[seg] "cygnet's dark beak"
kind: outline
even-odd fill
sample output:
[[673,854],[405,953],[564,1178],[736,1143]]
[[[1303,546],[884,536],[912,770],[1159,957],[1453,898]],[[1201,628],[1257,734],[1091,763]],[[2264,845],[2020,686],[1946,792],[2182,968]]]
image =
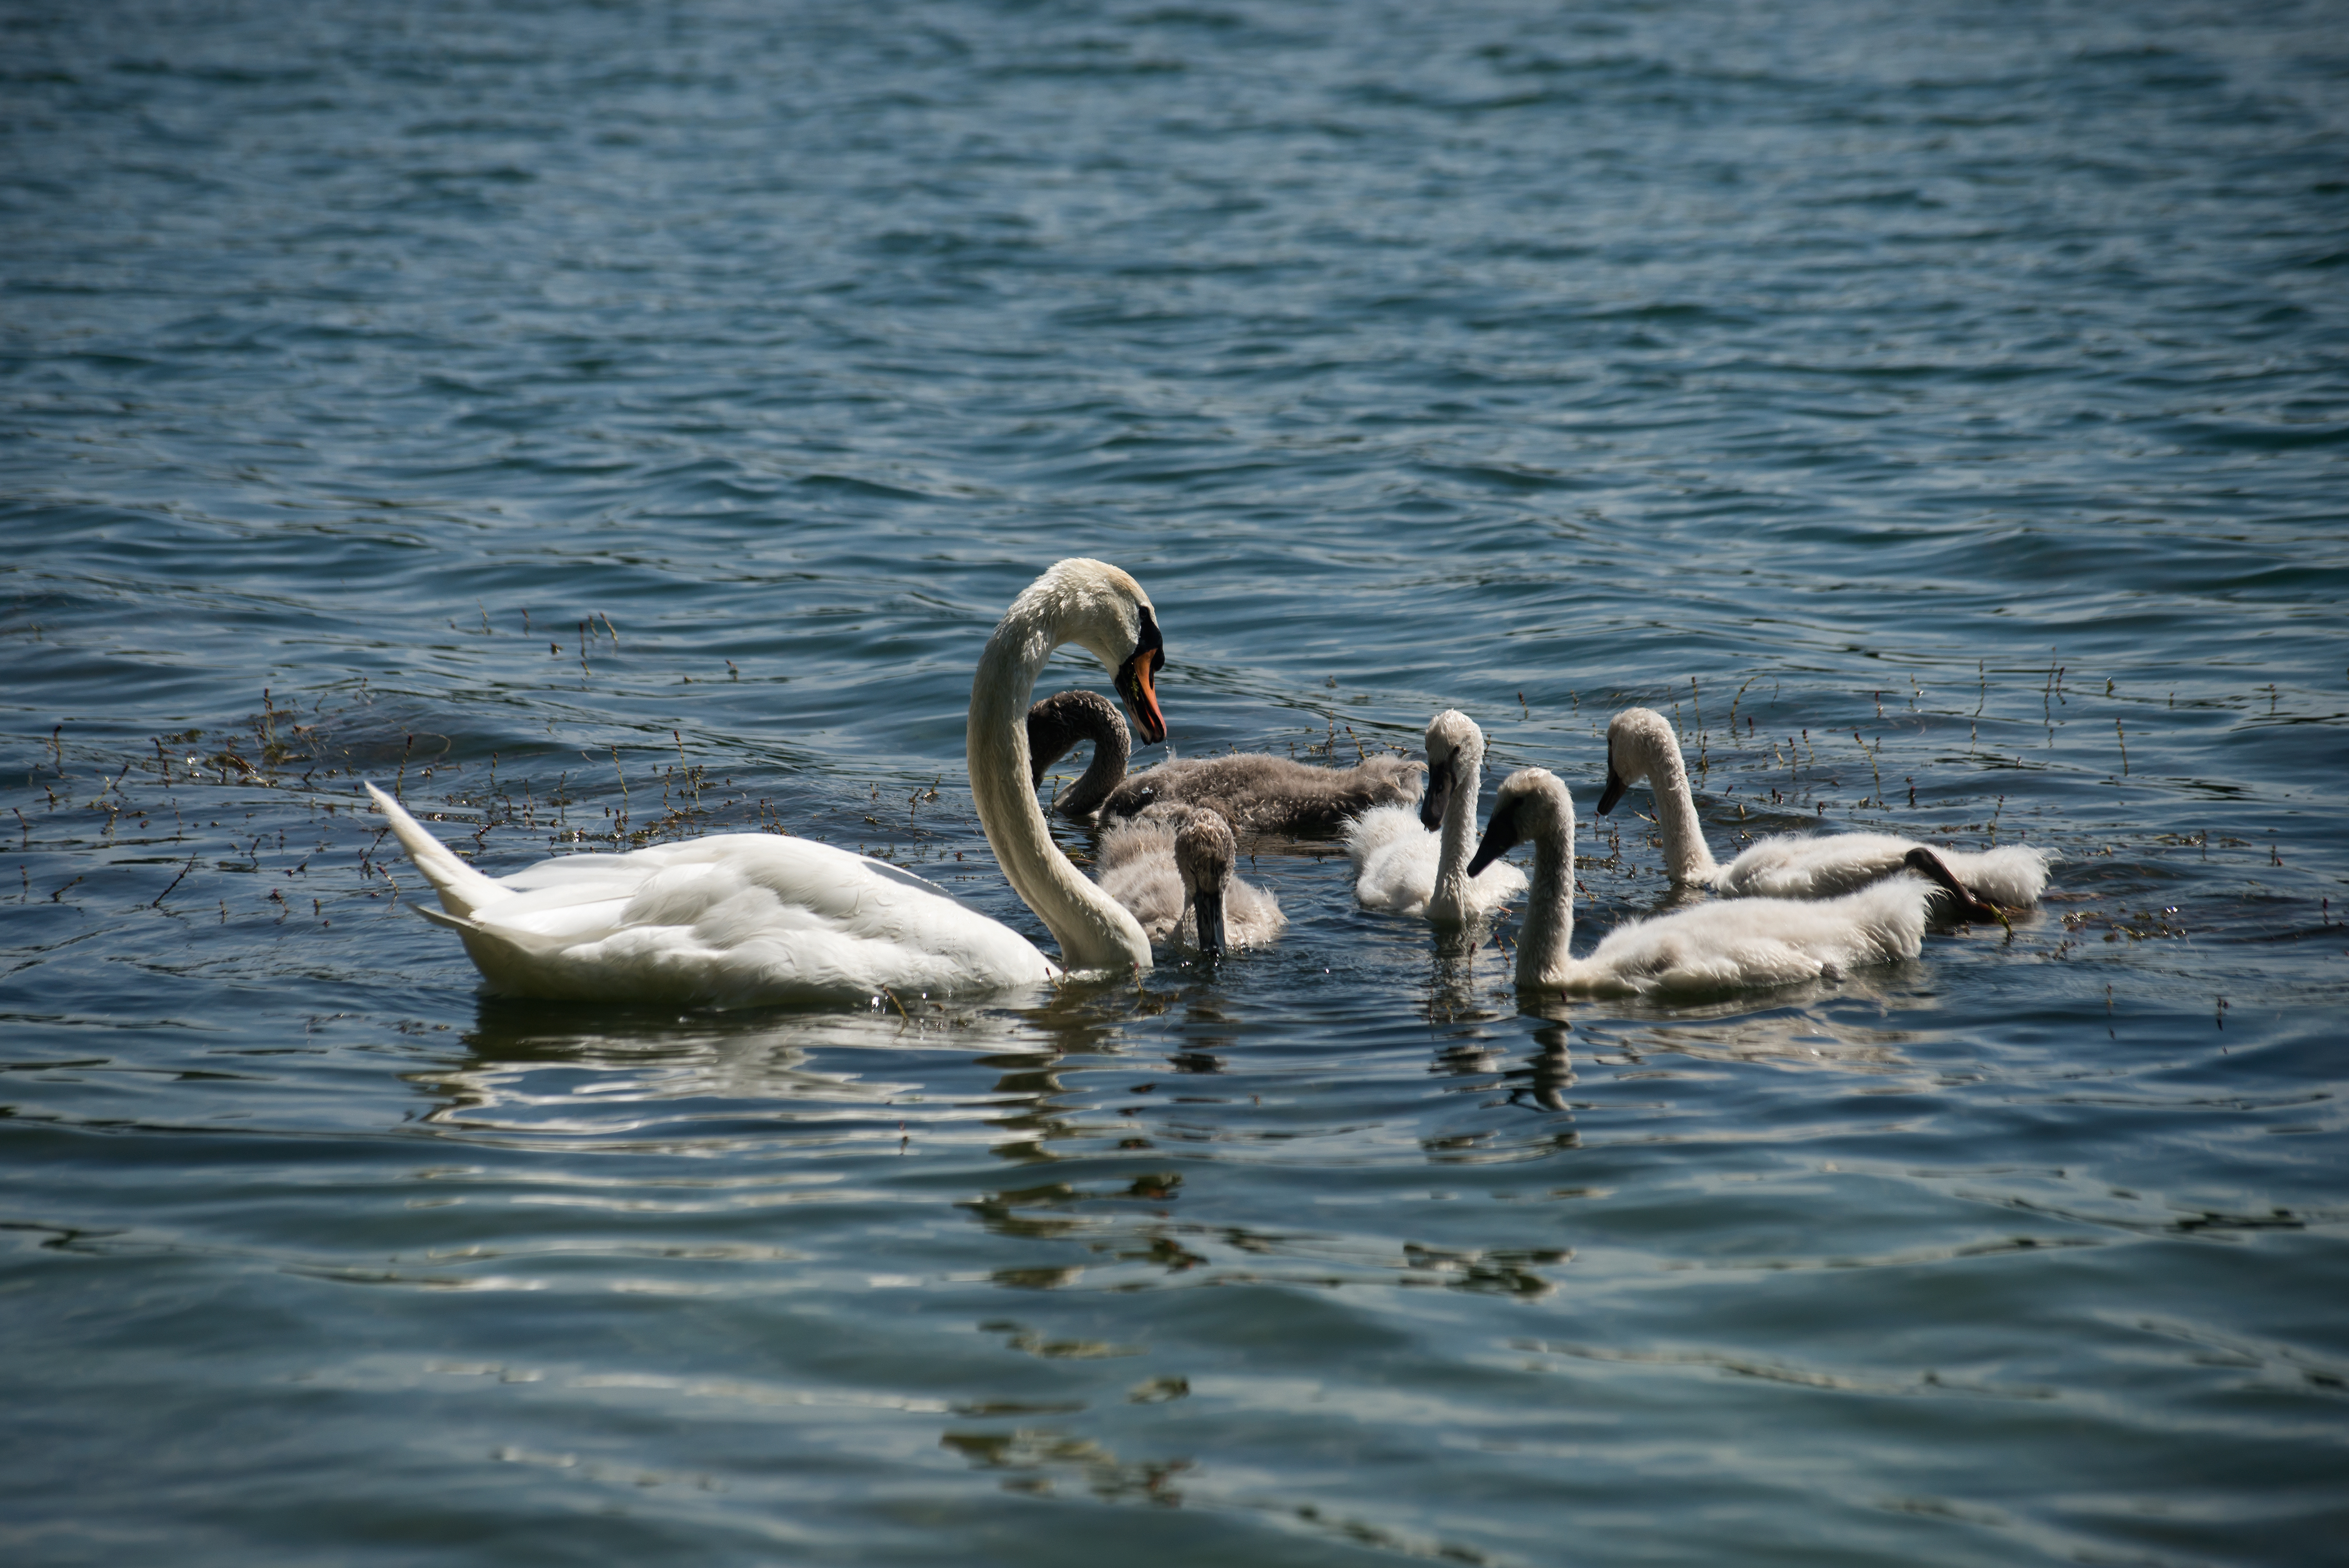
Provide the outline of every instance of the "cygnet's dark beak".
[[1609,814],[1619,801],[1627,788],[1626,783],[1614,768],[1610,760],[1604,788],[1596,805],[1597,813],[1603,815]]
[[1156,744],[1166,739],[1167,727],[1154,694],[1154,678],[1164,663],[1163,640],[1150,607],[1141,606],[1140,614],[1141,632],[1133,653],[1116,669],[1114,686],[1144,743]]
[[1904,866],[1942,887],[1956,903],[1958,919],[1971,923],[2008,924],[2005,916],[1996,906],[1982,900],[1954,875],[1944,862],[1929,848],[1919,846],[1909,851],[1904,858]]
[[1430,763],[1425,787],[1419,806],[1419,820],[1424,830],[1434,831],[1440,829],[1454,783],[1454,760],[1448,758],[1443,763]]
[[1220,889],[1204,889],[1193,894],[1193,906],[1197,926],[1198,949],[1204,959],[1220,958],[1226,947],[1223,894]]
[[1497,807],[1475,854],[1466,867],[1466,873],[1471,879],[1480,874],[1508,850],[1520,841],[1516,820],[1516,801],[1505,801]]

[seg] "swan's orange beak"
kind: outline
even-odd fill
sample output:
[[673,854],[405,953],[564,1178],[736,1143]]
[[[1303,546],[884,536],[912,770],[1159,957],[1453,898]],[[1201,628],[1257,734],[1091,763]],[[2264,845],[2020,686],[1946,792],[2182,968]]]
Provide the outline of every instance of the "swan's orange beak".
[[1163,666],[1164,655],[1162,648],[1141,647],[1119,667],[1113,683],[1145,743],[1155,744],[1166,739],[1167,727],[1154,690],[1156,668]]
[[1156,744],[1164,741],[1168,730],[1154,693],[1154,676],[1164,662],[1163,639],[1151,609],[1146,604],[1139,606],[1139,634],[1133,653],[1117,668],[1113,684],[1146,744]]

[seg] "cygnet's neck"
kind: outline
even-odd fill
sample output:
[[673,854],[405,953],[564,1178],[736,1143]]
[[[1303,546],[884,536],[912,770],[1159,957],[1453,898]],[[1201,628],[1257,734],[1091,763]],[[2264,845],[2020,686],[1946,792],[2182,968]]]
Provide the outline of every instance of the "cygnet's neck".
[[1482,746],[1472,743],[1458,748],[1452,763],[1452,782],[1442,823],[1437,872],[1427,908],[1430,920],[1450,923],[1464,923],[1470,916],[1466,866],[1474,852],[1477,831],[1476,814],[1480,797]]
[[1572,961],[1569,954],[1573,913],[1575,824],[1570,810],[1535,840],[1535,859],[1516,942],[1516,984],[1521,987],[1556,986],[1562,984]]
[[1127,775],[1131,753],[1131,740],[1125,726],[1112,710],[1109,716],[1111,722],[1089,728],[1082,738],[1092,742],[1092,753],[1088,766],[1076,783],[1062,794],[1056,807],[1064,816],[1084,818],[1096,812]]
[[1720,869],[1704,839],[1678,740],[1667,731],[1653,736],[1649,764],[1649,780],[1668,874],[1674,884],[1710,884]]
[[1148,940],[1137,920],[1077,871],[1052,841],[1032,785],[1025,719],[1035,683],[1053,648],[1079,635],[1045,604],[1022,596],[999,624],[987,645],[975,676],[968,722],[967,759],[975,804],[991,848],[1013,889],[1053,934],[1067,970],[1147,970],[1153,965]]

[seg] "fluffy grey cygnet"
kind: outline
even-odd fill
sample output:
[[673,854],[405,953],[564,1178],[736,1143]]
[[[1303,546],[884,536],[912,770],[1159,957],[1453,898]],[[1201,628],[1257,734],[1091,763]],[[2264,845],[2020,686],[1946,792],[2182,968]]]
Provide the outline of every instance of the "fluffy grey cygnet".
[[1128,778],[1125,773],[1131,749],[1126,723],[1114,707],[1095,692],[1072,689],[1033,705],[1027,719],[1031,773],[1037,783],[1055,762],[1085,740],[1095,747],[1092,762],[1081,778],[1055,801],[1054,810],[1066,818],[1107,821],[1133,817],[1155,804],[1180,803],[1213,808],[1236,830],[1304,835],[1335,833],[1349,818],[1380,805],[1413,805],[1423,791],[1424,764],[1398,757],[1375,757],[1349,769],[1319,768],[1265,754],[1241,754],[1171,761]]
[[1227,822],[1214,810],[1177,804],[1154,806],[1140,815],[1103,830],[1096,875],[1101,888],[1135,916],[1154,943],[1195,949],[1206,956],[1262,945],[1279,933],[1288,923],[1271,892],[1236,878],[1237,841]]

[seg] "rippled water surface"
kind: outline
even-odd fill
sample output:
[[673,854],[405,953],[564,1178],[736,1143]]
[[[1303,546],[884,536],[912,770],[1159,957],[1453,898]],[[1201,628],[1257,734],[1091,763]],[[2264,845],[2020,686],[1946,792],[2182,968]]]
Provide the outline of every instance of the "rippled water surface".
[[[1078,4],[3,4],[0,18],[0,1546],[12,1563],[2311,1563],[2349,1539],[2349,1169],[2341,1099],[2348,965],[2349,36],[2336,5]],[[1581,949],[1665,893],[1648,823],[1593,815],[1608,715],[1636,701],[1678,719],[1711,835],[1866,827],[2061,853],[2044,909],[1838,984],[1698,1006],[1519,1001],[1503,953],[1361,911],[1328,844],[1254,846],[1294,923],[1273,950],[1133,985],[860,1014],[643,1014],[492,1001],[353,792],[384,779],[493,872],[600,841],[770,827],[884,851],[1040,938],[985,849],[961,769],[970,667],[1002,605],[1053,558],[1115,560],[1156,598],[1177,750],[1409,748],[1439,707],[1477,717],[1498,764],[1557,769],[1585,813]],[[1044,686],[1108,682],[1065,653]]]

